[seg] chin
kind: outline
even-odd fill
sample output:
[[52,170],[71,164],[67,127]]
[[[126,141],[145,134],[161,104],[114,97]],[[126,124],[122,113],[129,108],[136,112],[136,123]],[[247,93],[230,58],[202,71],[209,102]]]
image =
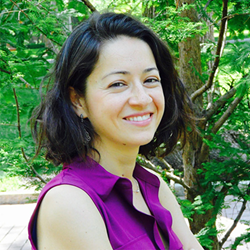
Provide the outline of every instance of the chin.
[[138,143],[136,143],[140,146],[143,146],[148,144],[153,140],[153,136],[147,139],[146,138],[143,140],[138,141]]

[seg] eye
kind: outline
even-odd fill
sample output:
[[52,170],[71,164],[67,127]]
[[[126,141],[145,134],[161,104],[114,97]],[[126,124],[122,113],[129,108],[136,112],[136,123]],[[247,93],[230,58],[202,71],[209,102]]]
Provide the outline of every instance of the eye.
[[145,81],[146,84],[155,85],[161,82],[160,81],[159,79],[155,77],[150,77],[152,78],[147,78]]
[[108,87],[120,88],[119,87],[127,86],[122,82],[116,82],[112,84]]

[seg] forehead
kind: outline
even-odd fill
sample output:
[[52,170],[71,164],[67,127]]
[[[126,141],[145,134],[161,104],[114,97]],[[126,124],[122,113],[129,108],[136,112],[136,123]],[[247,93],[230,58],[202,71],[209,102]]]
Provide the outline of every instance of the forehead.
[[105,41],[102,45],[100,49],[99,58],[96,65],[96,69],[98,67],[128,67],[134,64],[143,67],[148,67],[150,63],[153,67],[155,64],[155,60],[151,49],[147,43],[139,39],[126,36],[119,36],[116,38],[111,40]]

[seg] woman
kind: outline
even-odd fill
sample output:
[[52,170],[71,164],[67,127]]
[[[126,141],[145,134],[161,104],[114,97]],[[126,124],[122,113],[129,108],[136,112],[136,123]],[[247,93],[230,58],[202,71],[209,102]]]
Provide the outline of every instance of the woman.
[[192,124],[187,96],[174,68],[169,51],[154,33],[142,24],[130,17],[122,14],[107,13],[101,15],[96,13],[88,20],[77,27],[66,41],[57,58],[54,74],[54,85],[37,111],[33,122],[33,132],[40,148],[46,147],[46,158],[57,164],[64,163],[62,172],[46,185],[40,195],[29,225],[29,236],[33,249],[143,249],[147,250],[156,249],[202,249],[186,224],[175,198],[165,183],[154,174],[136,164],[136,154],[152,155],[160,144],[165,143],[169,153],[181,135],[185,136],[187,124]]

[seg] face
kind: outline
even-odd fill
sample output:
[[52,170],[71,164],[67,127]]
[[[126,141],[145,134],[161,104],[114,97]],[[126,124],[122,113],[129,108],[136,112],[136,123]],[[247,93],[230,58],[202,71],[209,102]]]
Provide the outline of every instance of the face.
[[159,72],[156,66],[155,59],[149,46],[144,41],[134,38],[121,36],[113,40],[105,42],[101,49],[99,59],[95,68],[87,80],[86,99],[80,99],[84,114],[90,121],[99,137],[99,143],[104,146],[118,147],[122,145],[124,146],[137,147],[147,144],[151,141],[160,122],[164,111],[164,97]]

